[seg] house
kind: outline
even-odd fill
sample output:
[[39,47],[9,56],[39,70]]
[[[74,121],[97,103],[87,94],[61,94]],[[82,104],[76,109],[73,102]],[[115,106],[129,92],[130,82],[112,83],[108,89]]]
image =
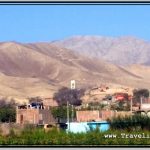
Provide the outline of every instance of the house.
[[115,100],[118,101],[129,100],[130,97],[129,96],[127,93],[115,93],[114,96],[115,96]]
[[49,109],[44,107],[43,103],[39,103],[35,102],[37,103],[31,103],[27,105],[23,105],[17,106],[16,111],[16,123],[19,124],[48,124],[55,123],[55,121]]

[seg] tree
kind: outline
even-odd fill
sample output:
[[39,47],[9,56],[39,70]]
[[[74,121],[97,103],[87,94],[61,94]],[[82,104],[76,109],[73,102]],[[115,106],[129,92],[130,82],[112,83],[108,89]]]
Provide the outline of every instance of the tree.
[[16,110],[14,108],[10,108],[6,107],[8,108],[0,108],[0,122],[15,122],[16,118]]
[[133,92],[133,102],[136,103],[140,103],[140,101],[141,97],[148,98],[149,96],[149,90],[147,89],[134,89]]
[[80,90],[76,89],[70,89],[66,87],[64,87],[60,89],[59,88],[58,92],[55,93],[53,98],[57,101],[59,105],[67,105],[67,101],[69,101],[69,104],[74,105],[76,106],[81,105],[81,98],[84,94],[85,90],[83,89],[78,89]]
[[0,122],[15,122],[16,118],[16,107],[15,109],[16,104],[14,100],[12,99],[9,101],[8,102],[6,98],[1,98],[0,101]]
[[[67,106],[60,106],[56,107],[53,107],[50,109],[53,116],[55,118],[59,120],[58,122],[62,120],[63,118],[63,120],[67,120]],[[73,110],[71,106],[69,106],[69,115],[70,119],[73,117],[73,119],[76,118],[76,112],[74,107]],[[73,116],[72,115],[73,112]]]

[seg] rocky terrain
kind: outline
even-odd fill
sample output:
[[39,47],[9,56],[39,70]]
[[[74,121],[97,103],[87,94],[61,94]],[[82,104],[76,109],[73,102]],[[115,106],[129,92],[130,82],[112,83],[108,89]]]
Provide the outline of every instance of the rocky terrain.
[[98,59],[103,59],[112,63],[119,65],[124,65],[139,64],[150,65],[150,59],[149,61],[150,55],[150,43],[149,41],[145,41],[141,39],[137,38],[133,36],[112,37],[95,36],[75,36],[59,41],[52,42],[55,44],[63,47],[68,48],[76,52],[86,56],[91,57]]
[[82,88],[95,87],[101,84],[106,84],[113,87],[118,87],[125,86],[133,88],[139,87],[150,88],[150,76],[149,57],[150,45],[149,43],[139,39],[131,37],[111,38],[92,36],[78,36],[72,38],[60,41],[54,42],[28,43],[8,42],[4,42],[0,43],[0,96],[10,97],[20,100],[26,99],[29,97],[39,96],[44,97],[52,97],[54,92],[63,86],[70,87],[70,80],[76,80],[76,88]]

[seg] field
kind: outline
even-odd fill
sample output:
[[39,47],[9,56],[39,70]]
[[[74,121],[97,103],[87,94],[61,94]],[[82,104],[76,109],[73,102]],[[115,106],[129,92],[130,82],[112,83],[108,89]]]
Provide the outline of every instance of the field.
[[[55,129],[51,129],[53,130],[47,132],[42,129],[37,129],[27,128],[29,129],[24,129],[21,133],[16,135],[13,130],[11,131],[10,135],[6,136],[0,136],[0,145],[3,146],[10,145],[15,145],[20,146],[18,145],[25,146],[52,146],[117,146],[137,146],[135,145],[143,146],[150,145],[150,139],[149,141],[150,135],[150,131],[146,131],[142,130],[137,132],[138,131],[129,132],[126,130],[111,130],[103,132],[97,131],[99,130],[91,131],[90,131],[86,133],[76,133],[78,134],[71,133],[67,133],[64,131],[59,131]],[[112,135],[112,134],[116,136],[117,137],[112,138],[108,137],[108,135]]]

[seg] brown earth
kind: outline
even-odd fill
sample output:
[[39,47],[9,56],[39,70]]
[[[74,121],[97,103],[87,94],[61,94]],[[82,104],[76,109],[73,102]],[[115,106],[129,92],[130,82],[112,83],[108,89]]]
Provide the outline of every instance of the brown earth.
[[112,64],[108,63],[101,59],[97,59],[91,58],[74,53],[70,50],[65,48],[61,48],[52,44],[46,43],[39,43],[25,44],[13,42],[7,42],[3,43],[0,43],[0,96],[8,97],[11,98],[11,97],[15,98],[19,101],[26,99],[29,97],[39,96],[44,97],[52,97],[54,92],[56,92],[59,88],[63,86],[70,87],[70,80],[74,79],[76,82],[77,88],[84,88],[98,86],[103,83],[105,83],[113,87],[128,86],[132,88],[137,87],[141,87],[150,88],[150,86],[148,74],[150,74],[150,67],[142,68],[142,70],[138,67],[134,68],[128,67],[122,67]]

